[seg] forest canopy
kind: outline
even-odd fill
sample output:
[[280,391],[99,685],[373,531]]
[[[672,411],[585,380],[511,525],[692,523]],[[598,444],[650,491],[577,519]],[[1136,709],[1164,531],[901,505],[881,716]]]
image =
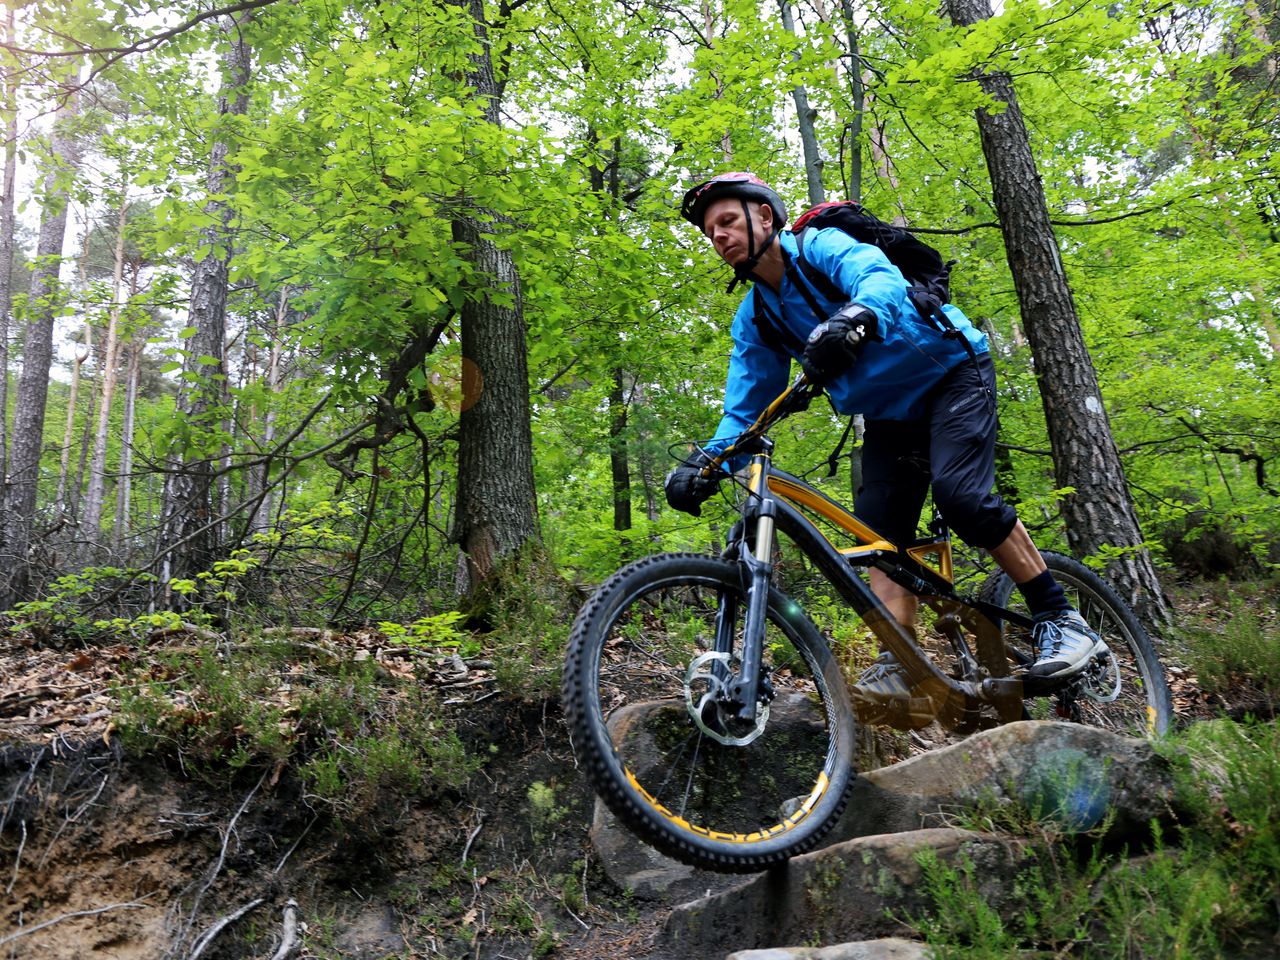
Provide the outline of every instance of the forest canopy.
[[[1147,549],[1167,572],[1237,576],[1280,562],[1280,107],[1280,20],[1274,0],[1096,4],[1010,0],[967,25],[940,7],[887,0],[780,3],[545,0],[364,2],[253,0],[216,7],[117,0],[6,1],[3,10],[4,197],[0,217],[0,342],[4,521],[0,526],[3,606],[91,596],[104,616],[211,602],[236,587],[272,620],[407,620],[451,605],[532,544],[569,580],[596,582],[625,559],[660,549],[711,547],[732,522],[727,501],[695,521],[662,503],[661,479],[685,444],[709,437],[718,420],[737,292],[707,243],[677,215],[682,190],[718,169],[751,170],[777,187],[793,213],[818,200],[851,198],[915,231],[953,261],[952,298],[989,334],[1000,378],[1000,484],[1041,544],[1105,560]],[[982,78],[1010,81],[1142,540],[1070,540],[1063,509],[1073,494],[1052,438],[1046,383],[1063,375],[1034,333],[977,121],[1011,110]],[[818,403],[785,426],[779,453],[795,472],[824,463],[846,423]],[[849,500],[848,465],[826,487]]]

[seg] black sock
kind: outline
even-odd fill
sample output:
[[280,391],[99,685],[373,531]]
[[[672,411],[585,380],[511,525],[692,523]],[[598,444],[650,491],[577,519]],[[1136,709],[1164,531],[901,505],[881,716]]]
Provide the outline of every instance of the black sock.
[[1054,613],[1072,608],[1062,588],[1057,582],[1050,571],[1045,570],[1034,578],[1017,586],[1025,599],[1033,616]]

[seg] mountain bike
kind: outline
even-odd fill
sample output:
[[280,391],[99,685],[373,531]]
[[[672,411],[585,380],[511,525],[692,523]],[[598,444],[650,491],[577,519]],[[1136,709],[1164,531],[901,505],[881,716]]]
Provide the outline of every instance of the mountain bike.
[[[653,847],[689,865],[725,872],[753,872],[814,848],[843,812],[854,782],[853,758],[858,720],[836,654],[805,611],[774,582],[782,536],[835,590],[880,646],[898,657],[912,683],[912,697],[889,723],[906,728],[936,720],[949,730],[965,732],[1041,714],[1106,727],[1130,735],[1157,736],[1167,731],[1173,707],[1163,670],[1145,630],[1124,602],[1091,570],[1069,557],[1047,552],[1043,558],[1073,603],[1110,649],[1067,679],[1039,680],[1019,673],[1035,659],[1030,615],[1011,604],[1014,584],[998,572],[973,596],[956,587],[949,532],[937,523],[929,538],[899,547],[805,481],[774,466],[771,429],[822,392],[802,374],[704,472],[729,477],[720,465],[749,455],[739,516],[721,556],[662,553],[632,562],[605,581],[583,606],[573,625],[563,677],[563,702],[574,748],[600,796],[621,822]],[[932,652],[890,614],[859,573],[875,567],[919,597],[941,650]]]

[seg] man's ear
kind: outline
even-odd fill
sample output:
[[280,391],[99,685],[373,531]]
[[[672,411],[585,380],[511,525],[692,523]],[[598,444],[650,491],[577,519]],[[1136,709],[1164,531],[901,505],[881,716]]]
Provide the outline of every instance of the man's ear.
[[772,230],[775,217],[774,210],[770,204],[761,202],[759,205],[759,209],[762,226],[768,230]]

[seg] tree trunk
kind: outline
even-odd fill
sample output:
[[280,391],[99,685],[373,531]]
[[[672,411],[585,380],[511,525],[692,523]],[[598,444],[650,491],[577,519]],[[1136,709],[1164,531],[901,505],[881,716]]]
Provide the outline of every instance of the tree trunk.
[[[280,291],[278,304],[270,334],[270,344],[267,368],[265,375],[268,392],[273,397],[278,394],[281,382],[281,364],[282,358],[281,335],[288,313],[289,289],[286,285]],[[269,489],[271,464],[267,463],[256,469],[252,480],[255,496],[261,494],[262,498],[256,507],[249,526],[249,534],[266,532],[270,528],[274,499]],[[276,431],[277,415],[275,407],[271,405],[265,415],[262,442],[262,449],[269,451],[273,447]]]
[[[225,128],[214,134],[205,186],[210,197],[204,209],[214,224],[204,232],[205,250],[192,276],[189,322],[196,332],[187,344],[186,371],[199,373],[199,379],[185,386],[178,404],[197,444],[172,460],[162,494],[161,581],[189,577],[212,566],[220,547],[213,515],[213,463],[217,453],[209,444],[208,435],[222,423],[226,381],[225,346],[229,265],[232,245],[231,205],[219,196],[232,186],[232,177],[227,160],[231,133]],[[223,18],[222,29],[228,44],[222,59],[222,84],[217,111],[220,117],[244,115],[248,106],[246,87],[250,78],[250,51],[240,28],[253,14],[247,11],[237,19]]]
[[[12,73],[17,61],[10,63],[11,58],[7,53],[2,56],[8,67],[3,91],[4,145],[3,183],[0,187],[0,500],[3,500],[8,473],[8,396],[10,316],[12,308],[11,280],[14,264],[16,158],[18,133],[17,126],[16,79]],[[12,42],[15,38],[15,8],[11,5],[7,9],[6,38]]]
[[136,335],[130,342],[127,349],[128,359],[124,405],[122,414],[120,463],[116,492],[116,508],[111,543],[116,554],[122,553],[129,524],[132,479],[133,443],[136,415],[137,396],[139,387],[142,338]]
[[632,526],[630,470],[626,437],[628,402],[625,389],[624,372],[620,367],[612,370],[612,388],[609,395],[610,423],[610,461],[613,498],[613,525],[616,532],[629,531]]
[[848,185],[848,198],[860,202],[862,195],[862,146],[865,110],[865,86],[863,82],[859,42],[851,0],[841,0],[841,8],[848,40],[849,67],[848,71],[852,102],[853,114],[846,127],[850,164],[850,177]]
[[[461,345],[464,358],[462,411],[460,425],[457,507],[453,537],[466,555],[466,574],[462,589],[469,594],[494,573],[496,560],[538,537],[532,458],[532,440],[525,326],[519,278],[510,254],[487,237],[493,217],[487,211],[475,210],[452,221],[453,238],[485,289],[467,299],[461,312]],[[487,123],[499,126],[498,98],[481,0],[449,0],[451,5],[469,11],[479,49],[472,54],[466,82],[483,105]]]
[[61,291],[58,280],[67,221],[70,182],[79,170],[79,145],[67,131],[66,121],[78,111],[79,93],[71,93],[54,130],[51,146],[52,159],[44,181],[44,204],[27,311],[27,328],[15,407],[9,483],[4,501],[4,551],[0,608],[7,608],[26,597],[31,579],[29,560],[35,517],[52,353],[53,326]]
[[128,207],[127,198],[122,195],[118,215],[112,279],[112,302],[105,341],[98,414],[83,515],[83,531],[87,541],[86,560],[91,557],[94,549],[101,540],[101,521],[105,494],[106,460],[111,411],[118,375],[120,347],[119,325],[125,298],[123,279],[125,256],[125,230]]
[[75,414],[79,398],[79,389],[83,367],[92,354],[92,328],[87,319],[84,328],[84,347],[73,360],[60,462],[58,483],[54,500],[55,508],[63,515],[70,515],[67,498],[71,450],[74,438]]
[[[977,118],[1005,247],[1035,365],[1059,486],[1075,488],[1063,504],[1069,545],[1076,555],[1096,555],[1112,547],[1124,550],[1108,571],[1131,605],[1147,623],[1156,626],[1169,622],[1168,606],[1140,530],[1091,361],[1083,337],[1049,217],[1047,203],[1010,78],[1007,74],[980,74],[978,79],[984,92],[1008,107],[997,115],[979,109]],[[970,26],[991,16],[989,0],[948,0],[952,21],[958,26]]]
[[[821,158],[815,128],[816,110],[810,107],[805,86],[801,83],[792,89],[805,164],[808,200],[810,206],[824,202],[826,198],[822,177],[823,162]],[[796,32],[794,20],[789,0],[780,0],[781,14],[784,27],[793,37]],[[794,57],[797,62],[801,59],[798,52]]]

